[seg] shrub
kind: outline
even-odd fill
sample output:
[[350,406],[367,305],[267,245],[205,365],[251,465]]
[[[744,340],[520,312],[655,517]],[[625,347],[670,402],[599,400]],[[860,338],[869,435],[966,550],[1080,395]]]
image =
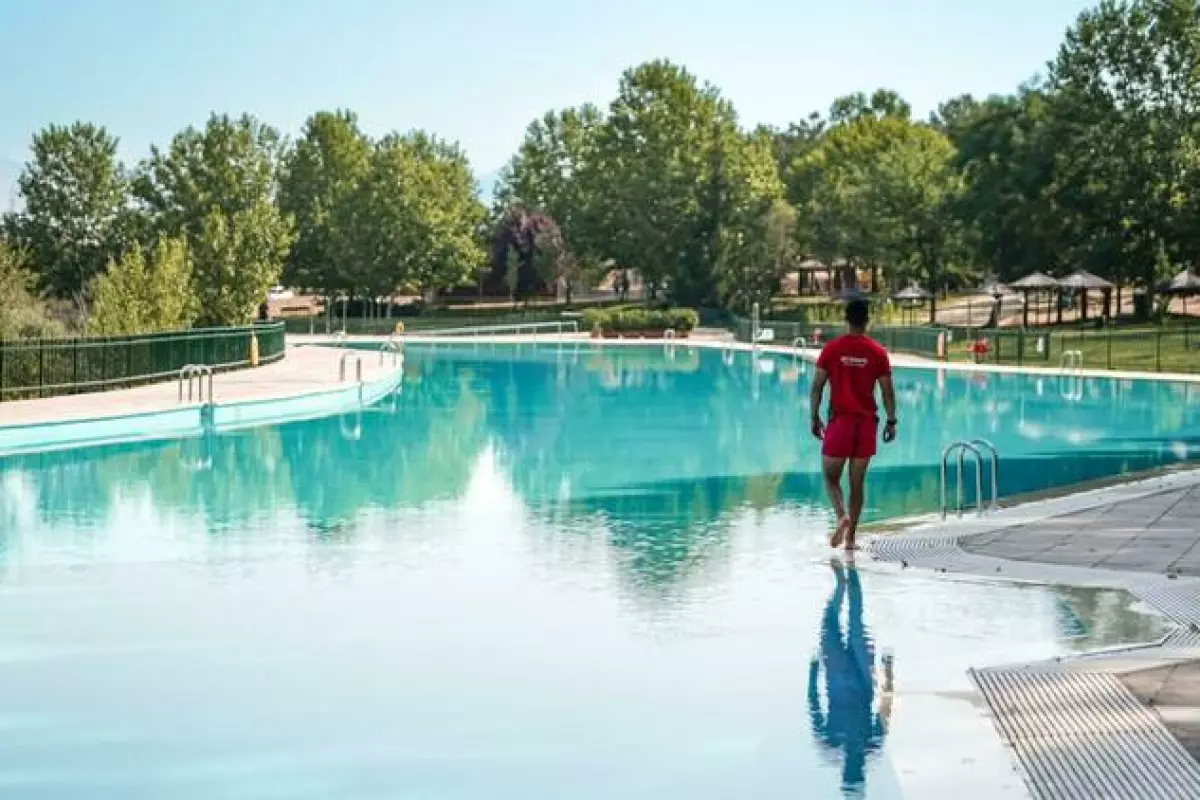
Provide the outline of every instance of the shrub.
[[583,316],[584,327],[589,330],[599,330],[603,333],[674,330],[678,333],[686,333],[694,329],[698,323],[698,315],[693,309],[683,308],[653,309],[626,306],[604,309],[588,309]]

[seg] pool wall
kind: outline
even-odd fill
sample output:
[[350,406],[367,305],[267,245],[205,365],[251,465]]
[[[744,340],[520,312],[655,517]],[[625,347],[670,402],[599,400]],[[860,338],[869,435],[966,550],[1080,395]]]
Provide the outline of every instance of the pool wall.
[[372,405],[396,390],[401,385],[403,363],[383,378],[293,396],[209,404],[188,404],[161,410],[79,419],[0,426],[0,456],[26,452],[53,450],[80,446],[191,437],[207,432],[233,430],[260,425],[326,416],[355,410]]

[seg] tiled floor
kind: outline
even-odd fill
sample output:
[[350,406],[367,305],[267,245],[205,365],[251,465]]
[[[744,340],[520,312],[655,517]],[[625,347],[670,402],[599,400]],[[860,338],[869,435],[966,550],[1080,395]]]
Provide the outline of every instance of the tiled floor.
[[1014,560],[1131,571],[1200,576],[1200,489],[1200,485],[1159,493],[964,538],[958,544],[969,553]]

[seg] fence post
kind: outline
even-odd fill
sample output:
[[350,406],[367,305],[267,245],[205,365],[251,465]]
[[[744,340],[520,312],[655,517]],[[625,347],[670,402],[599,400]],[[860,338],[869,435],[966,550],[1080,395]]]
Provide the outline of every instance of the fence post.
[[1155,330],[1156,351],[1155,355],[1156,367],[1156,372],[1161,372],[1161,355],[1162,333],[1162,329],[1160,328]]
[[1112,370],[1113,368],[1113,333],[1111,329],[1106,332],[1106,357],[1107,369]]
[[79,343],[77,338],[72,340],[73,367],[72,372],[72,383],[75,385],[71,393],[78,392],[79,374]]
[[44,355],[44,340],[39,338],[39,346],[38,350],[39,354],[39,397],[44,397],[45,376],[44,375],[45,366]]

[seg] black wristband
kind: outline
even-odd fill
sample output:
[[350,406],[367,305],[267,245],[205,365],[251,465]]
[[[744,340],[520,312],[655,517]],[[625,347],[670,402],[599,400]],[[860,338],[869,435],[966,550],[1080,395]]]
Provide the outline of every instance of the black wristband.
[[898,421],[898,420],[894,418],[889,418],[891,419],[886,420],[886,424],[892,426],[893,426],[897,425]]

